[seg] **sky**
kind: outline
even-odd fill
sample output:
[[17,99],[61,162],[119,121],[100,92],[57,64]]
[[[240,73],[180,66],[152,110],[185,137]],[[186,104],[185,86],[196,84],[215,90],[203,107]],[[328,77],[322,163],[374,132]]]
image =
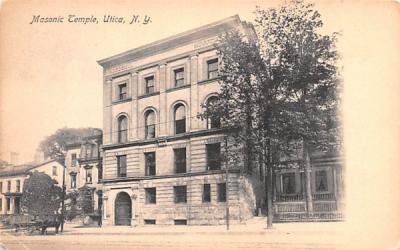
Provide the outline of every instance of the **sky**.
[[[256,4],[264,8],[276,6],[282,1],[225,1],[100,1],[87,0],[75,1],[14,0],[1,2],[0,9],[0,152],[19,152],[21,163],[33,160],[35,150],[42,139],[63,127],[102,127],[102,69],[96,61],[172,35],[238,14],[242,20],[251,21]],[[376,224],[371,231],[360,229],[355,237],[360,240],[379,242],[394,234],[400,226],[390,217],[391,211],[399,211],[400,195],[393,195],[393,190],[400,190],[400,176],[398,168],[400,143],[399,67],[400,36],[399,32],[400,16],[399,4],[394,1],[326,1],[316,1],[316,7],[320,12],[325,25],[323,32],[328,33],[340,30],[343,34],[338,44],[342,57],[344,86],[343,103],[344,134],[346,149],[347,174],[351,180],[348,184],[348,197],[355,197],[353,218],[362,225],[369,223]],[[101,22],[103,15],[121,16],[128,19],[133,15],[150,16],[152,23],[131,25],[111,23],[87,24],[67,23],[30,23],[34,15],[58,17],[71,15],[86,16],[96,15]],[[378,225],[386,225],[386,230],[381,231]]]
[[[252,21],[254,17],[253,13],[256,5],[267,7],[275,6],[280,2],[232,1],[219,1],[215,3],[204,1],[173,1],[165,5],[163,1],[115,1],[111,2],[91,1],[3,1],[0,14],[1,40],[1,63],[0,92],[1,96],[0,149],[5,156],[11,152],[19,152],[19,163],[32,161],[39,142],[45,137],[64,127],[102,127],[102,69],[95,61],[194,28],[238,14],[242,20]],[[96,16],[99,20],[99,24],[67,23],[68,15],[87,17]],[[65,17],[64,23],[32,23],[33,16],[46,17]],[[124,17],[127,23],[102,23],[104,15]],[[147,24],[127,24],[133,15],[137,15],[141,18],[148,16],[152,20]],[[329,20],[334,20],[330,13],[325,11],[327,30],[329,30]]]

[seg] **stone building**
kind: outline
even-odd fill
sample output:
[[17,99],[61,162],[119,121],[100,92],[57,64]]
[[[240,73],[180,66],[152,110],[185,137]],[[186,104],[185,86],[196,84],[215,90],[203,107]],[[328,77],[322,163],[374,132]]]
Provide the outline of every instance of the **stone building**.
[[3,217],[11,215],[20,214],[20,205],[23,188],[24,180],[28,178],[30,172],[36,171],[45,173],[58,183],[61,187],[63,179],[64,166],[57,161],[53,160],[49,160],[41,163],[32,165],[28,164],[15,166],[13,165],[9,165],[0,169],[0,216]]
[[[226,208],[229,203],[230,219],[235,224],[252,216],[253,203],[251,186],[238,170],[231,170],[227,176],[220,156],[225,133],[217,119],[200,120],[197,115],[202,111],[202,105],[212,102],[219,90],[218,77],[218,58],[213,44],[221,33],[234,29],[238,29],[249,37],[254,37],[254,30],[250,25],[240,20],[238,15],[195,29],[98,61],[103,68],[103,180],[103,225],[141,225],[146,224],[175,225],[200,225],[225,224]],[[248,195],[242,194],[244,189]]]

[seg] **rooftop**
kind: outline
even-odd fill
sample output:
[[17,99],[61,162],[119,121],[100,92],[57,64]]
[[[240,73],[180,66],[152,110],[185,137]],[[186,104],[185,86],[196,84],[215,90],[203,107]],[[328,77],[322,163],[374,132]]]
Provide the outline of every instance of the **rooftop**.
[[245,24],[248,28],[247,23],[241,21],[238,15],[234,15],[225,19],[202,26],[164,39],[159,40],[119,54],[97,61],[102,67],[107,67],[129,61],[134,61],[144,57],[156,54],[169,49],[184,45],[198,39],[207,37],[214,36],[225,31],[236,27],[241,24]]
[[55,160],[48,160],[37,164],[31,164],[13,165],[9,165],[0,169],[0,177],[9,176],[26,175],[29,171],[33,169],[41,166],[48,163],[53,162],[58,162]]

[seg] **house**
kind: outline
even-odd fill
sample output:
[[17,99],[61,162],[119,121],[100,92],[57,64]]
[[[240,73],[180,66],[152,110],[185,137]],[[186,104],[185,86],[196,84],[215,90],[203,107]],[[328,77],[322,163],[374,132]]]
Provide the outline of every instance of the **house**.
[[310,181],[311,191],[311,208],[307,207],[306,196],[306,187],[305,172],[298,161],[286,161],[286,166],[281,165],[274,170],[274,182],[275,186],[273,196],[273,201],[274,221],[278,222],[301,221],[334,221],[344,219],[345,201],[344,170],[344,159],[339,153],[324,153],[315,151],[310,157],[311,165]]
[[36,164],[28,164],[15,166],[13,165],[7,165],[6,167],[0,168],[0,216],[3,217],[10,215],[20,214],[20,205],[23,188],[24,180],[28,178],[30,172],[38,171],[39,172],[43,172],[50,176],[54,180],[56,181],[57,185],[62,186],[63,180],[64,166],[55,160],[51,160]]
[[66,145],[66,150],[65,163],[67,171],[66,178],[66,193],[76,191],[89,196],[88,198],[92,201],[92,208],[87,211],[91,214],[98,214],[101,209],[102,203],[102,185],[99,181],[102,177],[102,156],[101,152],[102,138],[102,130],[96,129],[92,134],[81,138],[73,142],[71,142]]
[[218,119],[201,119],[197,116],[202,110],[202,106],[214,101],[219,90],[218,77],[218,57],[213,45],[220,34],[233,29],[237,29],[249,37],[254,37],[254,31],[251,25],[240,20],[239,16],[233,16],[226,19],[213,23],[97,61],[103,68],[103,162],[103,225],[202,225],[225,224],[229,207],[229,220],[234,223],[240,223],[251,217],[254,205],[251,186],[238,169],[226,170],[220,155],[223,151],[224,131]]

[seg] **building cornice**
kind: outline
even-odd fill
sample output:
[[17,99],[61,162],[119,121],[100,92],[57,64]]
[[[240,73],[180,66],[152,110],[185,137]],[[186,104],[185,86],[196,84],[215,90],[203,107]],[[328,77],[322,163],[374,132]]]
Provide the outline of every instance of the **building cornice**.
[[123,143],[104,145],[102,147],[103,150],[108,150],[128,147],[137,146],[141,146],[153,144],[164,145],[165,143],[179,140],[192,138],[211,135],[217,135],[215,134],[224,135],[229,130],[224,128],[220,128],[218,129],[213,129],[197,131],[190,132],[182,134],[168,136],[160,137],[153,139],[145,139],[134,141]]
[[[225,169],[220,169],[222,170],[216,170],[200,172],[185,173],[175,174],[165,175],[145,176],[127,177],[123,177],[108,179],[104,179],[100,180],[100,183],[106,184],[107,183],[115,183],[136,181],[147,180],[163,179],[170,178],[174,178],[191,177],[205,175],[225,174],[226,173]],[[229,169],[229,173],[240,173],[240,169]]]
[[107,68],[111,66],[116,65],[130,61],[134,61],[142,58],[161,53],[174,48],[188,44],[198,39],[205,38],[216,35],[236,27],[241,23],[241,21],[238,15],[236,15],[225,19],[194,29],[148,44],[104,59],[97,61],[103,68]]

